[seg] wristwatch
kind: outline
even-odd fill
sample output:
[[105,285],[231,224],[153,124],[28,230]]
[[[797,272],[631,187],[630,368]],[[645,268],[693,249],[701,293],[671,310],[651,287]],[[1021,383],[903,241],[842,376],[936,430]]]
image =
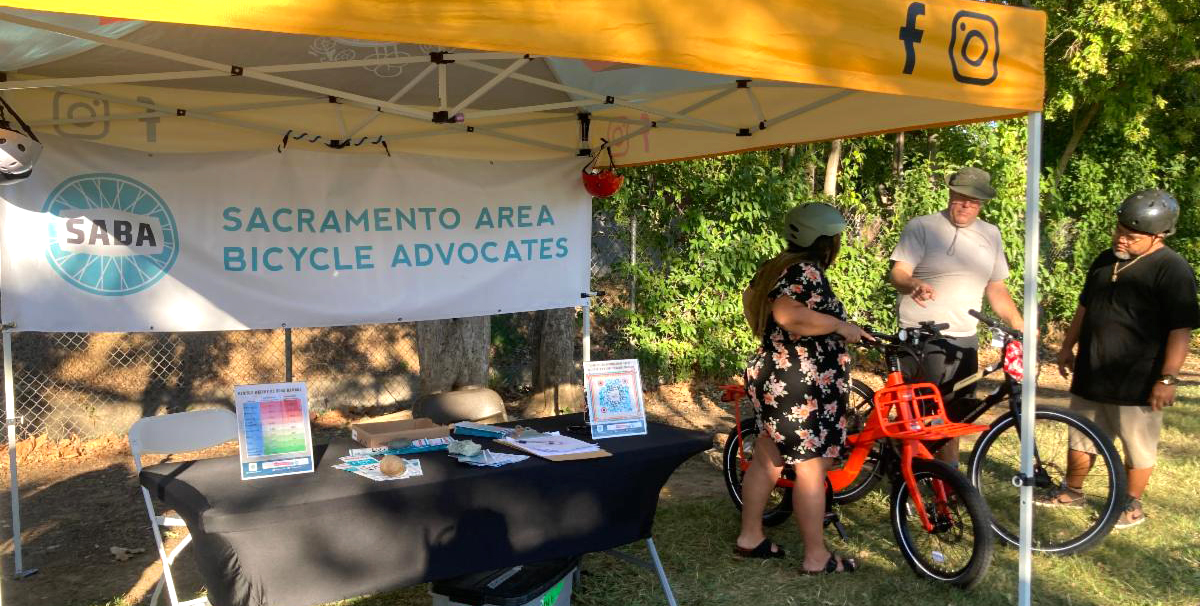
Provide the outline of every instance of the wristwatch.
[[1177,376],[1169,374],[1164,374],[1159,378],[1157,382],[1168,386],[1177,384],[1178,380]]

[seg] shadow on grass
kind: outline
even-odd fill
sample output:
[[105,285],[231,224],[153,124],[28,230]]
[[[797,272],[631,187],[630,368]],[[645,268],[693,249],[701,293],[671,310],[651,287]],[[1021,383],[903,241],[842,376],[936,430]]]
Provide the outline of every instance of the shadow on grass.
[[[112,465],[49,484],[34,482],[21,484],[21,507],[23,566],[27,569],[38,569],[38,574],[16,581],[8,573],[3,576],[5,606],[43,606],[51,596],[63,605],[108,604],[134,590],[139,598],[144,591],[152,591],[160,571],[155,545],[140,490],[134,481],[131,468],[121,464]],[[181,600],[199,595],[202,587],[187,549],[173,567]],[[109,551],[111,546],[145,550],[126,561],[117,561]],[[13,571],[12,543],[5,541],[3,563],[5,573]],[[160,602],[167,603],[165,594]]]

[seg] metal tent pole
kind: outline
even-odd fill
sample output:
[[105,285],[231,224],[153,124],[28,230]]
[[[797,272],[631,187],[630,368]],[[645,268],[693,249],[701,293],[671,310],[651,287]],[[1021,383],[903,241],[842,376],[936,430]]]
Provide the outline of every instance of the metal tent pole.
[[590,312],[590,304],[591,292],[583,293],[584,297],[582,305],[583,318],[582,319],[582,362],[591,362],[590,354],[591,342],[590,327],[591,323]]
[[19,420],[16,415],[14,389],[14,379],[12,362],[11,332],[10,327],[3,327],[2,332],[5,408],[10,474],[10,486],[12,521],[14,564],[14,578],[23,578],[37,572],[37,569],[25,570],[23,564],[23,557],[21,541],[21,531],[18,476],[16,452],[17,448],[17,434],[16,430]]
[[1028,142],[1025,229],[1024,304],[1025,338],[1023,356],[1024,373],[1022,391],[1020,435],[1021,449],[1020,472],[1020,498],[1018,606],[1031,606],[1032,554],[1031,549],[1033,514],[1033,462],[1035,407],[1038,368],[1037,355],[1038,338],[1037,281],[1039,254],[1040,211],[1039,207],[1042,134],[1042,112],[1032,112],[1028,114],[1027,137]]
[[649,553],[652,559],[655,571],[657,575],[669,606],[678,606],[668,580],[652,538],[647,538],[646,541]]
[[284,382],[290,383],[293,382],[293,352],[292,331],[291,327],[284,327],[284,341],[285,371]]

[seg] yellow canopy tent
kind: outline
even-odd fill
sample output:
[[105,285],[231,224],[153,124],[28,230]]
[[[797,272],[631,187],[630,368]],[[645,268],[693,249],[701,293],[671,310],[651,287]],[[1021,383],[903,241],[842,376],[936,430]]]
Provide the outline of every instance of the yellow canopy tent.
[[[108,3],[96,25],[127,28],[119,38],[64,24],[60,14],[0,14],[3,30],[35,28],[61,43],[70,37],[92,43],[74,54],[25,60],[32,64],[9,73],[1,87],[33,127],[71,133],[71,120],[94,118],[95,111],[66,115],[61,95],[76,91],[107,104],[101,143],[158,152],[264,148],[278,143],[284,133],[309,134],[296,144],[323,147],[332,141],[385,138],[393,151],[477,158],[534,159],[577,153],[582,138],[576,113],[590,113],[590,148],[602,137],[618,140],[622,163],[656,162],[803,142],[1010,117],[1040,109],[1043,95],[1042,43],[1046,16],[1039,11],[973,2],[703,2],[662,5],[628,1],[562,2],[513,0],[481,4],[467,0],[446,2],[236,2]],[[97,8],[79,1],[38,1],[9,5],[85,15]],[[147,111],[161,117],[154,142],[145,137]]]
[[[9,1],[0,12],[0,91],[37,132],[137,150],[161,153],[283,148],[283,144],[335,153],[378,153],[385,142],[391,152],[496,160],[559,158],[594,153],[601,139],[608,139],[621,164],[653,163],[791,144],[1030,115],[1025,314],[1031,342],[1036,342],[1037,199],[1046,15],[1037,10],[965,0],[798,0],[688,1],[600,0],[412,0],[212,0],[84,2],[80,0]],[[1029,601],[1028,525],[1031,488],[1024,486],[1020,602]],[[1023,439],[1031,439],[1034,377],[1026,377]],[[1035,347],[1027,347],[1026,367],[1033,367]],[[8,418],[13,418],[12,389],[7,389]],[[1025,456],[1021,472],[1031,475],[1031,461]]]

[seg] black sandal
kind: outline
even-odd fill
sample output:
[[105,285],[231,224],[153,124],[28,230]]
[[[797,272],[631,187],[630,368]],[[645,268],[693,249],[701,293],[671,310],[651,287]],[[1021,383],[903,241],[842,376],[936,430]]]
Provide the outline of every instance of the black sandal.
[[[851,573],[857,570],[858,567],[856,561],[852,558],[843,557],[831,551],[830,557],[823,569],[819,570],[810,570],[802,569],[802,573],[808,575],[814,575],[838,573]],[[843,568],[838,570],[839,562]]]
[[775,544],[768,539],[764,538],[765,539],[752,549],[748,549],[740,547],[735,544],[734,549],[734,553],[739,556],[747,558],[755,558],[766,559],[783,558],[785,554],[783,547]]

